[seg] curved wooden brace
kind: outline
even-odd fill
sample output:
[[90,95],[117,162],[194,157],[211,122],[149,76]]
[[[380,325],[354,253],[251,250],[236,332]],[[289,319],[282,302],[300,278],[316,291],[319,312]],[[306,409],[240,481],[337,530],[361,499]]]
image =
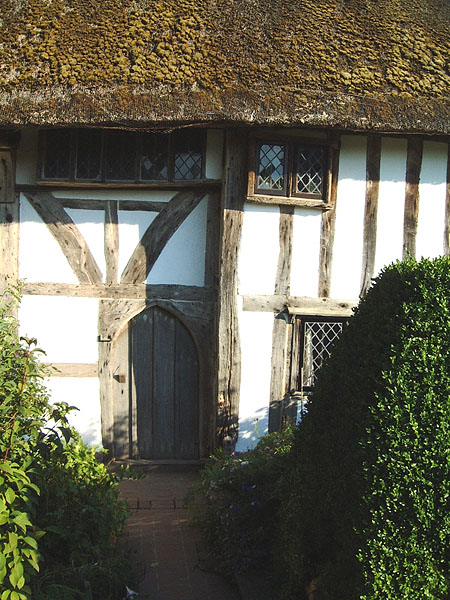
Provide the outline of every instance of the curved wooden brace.
[[60,246],[72,269],[80,283],[102,283],[102,274],[84,238],[73,221],[64,209],[60,201],[51,194],[47,192],[37,192],[35,193],[26,193],[25,196],[47,226],[53,236]]
[[121,283],[143,283],[169,240],[188,216],[196,207],[206,194],[205,192],[186,191],[177,193],[161,211],[146,230],[123,271],[121,278]]

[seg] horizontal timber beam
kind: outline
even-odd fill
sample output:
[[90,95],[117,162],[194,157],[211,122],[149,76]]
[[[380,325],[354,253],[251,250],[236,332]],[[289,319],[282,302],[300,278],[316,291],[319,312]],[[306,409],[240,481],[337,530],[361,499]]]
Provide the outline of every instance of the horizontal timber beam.
[[104,299],[164,299],[182,301],[196,301],[209,302],[214,300],[214,294],[212,289],[208,287],[202,287],[179,285],[160,284],[156,285],[136,284],[73,284],[40,282],[32,283],[28,282],[23,285],[22,291],[23,295],[38,295],[97,298]]
[[98,363],[45,363],[46,366],[53,367],[50,377],[57,377],[61,378],[66,377],[93,378],[98,377]]
[[344,317],[353,315],[353,309],[358,303],[359,299],[350,300],[323,298],[304,297],[284,295],[247,295],[243,297],[243,310],[251,312],[274,312],[279,313],[286,309],[291,313],[312,316],[340,316]]

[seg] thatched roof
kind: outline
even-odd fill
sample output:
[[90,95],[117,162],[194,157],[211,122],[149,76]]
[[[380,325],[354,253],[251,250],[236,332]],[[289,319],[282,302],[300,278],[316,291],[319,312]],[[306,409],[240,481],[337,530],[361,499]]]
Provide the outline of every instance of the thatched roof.
[[137,126],[193,122],[284,124],[430,133],[448,133],[450,100],[450,0],[0,0],[0,126],[84,124],[89,125],[112,124]]

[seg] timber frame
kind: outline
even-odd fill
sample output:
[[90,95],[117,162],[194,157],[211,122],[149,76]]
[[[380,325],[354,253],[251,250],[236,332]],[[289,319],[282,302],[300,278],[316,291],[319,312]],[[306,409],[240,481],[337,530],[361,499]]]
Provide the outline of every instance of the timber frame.
[[[127,443],[115,429],[114,385],[117,381],[116,343],[134,316],[155,305],[176,315],[190,331],[198,349],[200,361],[200,456],[206,456],[217,444],[232,449],[238,436],[241,354],[239,311],[273,313],[272,348],[270,383],[269,430],[273,432],[293,409],[290,394],[298,377],[292,364],[298,364],[299,342],[299,321],[300,317],[343,318],[350,316],[359,298],[331,299],[331,280],[338,194],[340,132],[330,131],[320,141],[331,149],[327,203],[302,198],[254,195],[254,140],[269,138],[265,131],[254,133],[245,127],[228,127],[225,132],[223,175],[221,180],[156,184],[110,184],[71,182],[44,182],[33,185],[13,185],[17,136],[11,134],[0,137],[0,242],[2,246],[1,269],[14,282],[18,277],[19,206],[21,195],[29,201],[59,245],[78,283],[32,282],[23,284],[23,295],[97,298],[99,302],[98,327],[98,363],[56,363],[56,377],[99,377],[103,444],[117,455],[127,455]],[[268,295],[239,295],[237,271],[245,202],[276,205],[279,212],[279,251],[273,293]],[[204,286],[145,284],[146,278],[168,241],[201,201],[208,197]],[[292,246],[296,210],[304,207],[317,209],[321,217],[318,287],[316,297],[291,296]],[[360,292],[362,297],[370,287],[375,268],[381,147],[382,134],[366,134],[366,175]],[[415,254],[420,199],[419,190],[424,140],[422,136],[401,136],[407,139],[403,242],[403,256]],[[138,211],[158,213],[141,238],[123,271],[119,272],[118,250],[119,246],[118,211]],[[73,209],[104,211],[105,279],[88,245],[67,211]],[[173,194],[169,202],[121,199],[108,200],[83,198],[83,189],[121,190],[171,190]],[[450,151],[448,156],[445,209],[444,253],[450,255]],[[58,198],[58,190],[77,189],[81,193],[79,198]],[[285,139],[308,139],[288,133]]]

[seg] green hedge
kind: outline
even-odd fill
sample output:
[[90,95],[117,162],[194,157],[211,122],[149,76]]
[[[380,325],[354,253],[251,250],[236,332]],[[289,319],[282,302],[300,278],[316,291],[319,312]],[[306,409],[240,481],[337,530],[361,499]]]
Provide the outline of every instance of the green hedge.
[[313,399],[306,417],[298,429],[291,457],[292,468],[284,483],[285,495],[278,548],[278,576],[283,600],[305,597],[305,585],[316,577],[332,599],[391,600],[444,600],[450,597],[450,265],[448,257],[432,261],[407,261],[393,265],[381,274],[351,319],[327,364],[321,369]]

